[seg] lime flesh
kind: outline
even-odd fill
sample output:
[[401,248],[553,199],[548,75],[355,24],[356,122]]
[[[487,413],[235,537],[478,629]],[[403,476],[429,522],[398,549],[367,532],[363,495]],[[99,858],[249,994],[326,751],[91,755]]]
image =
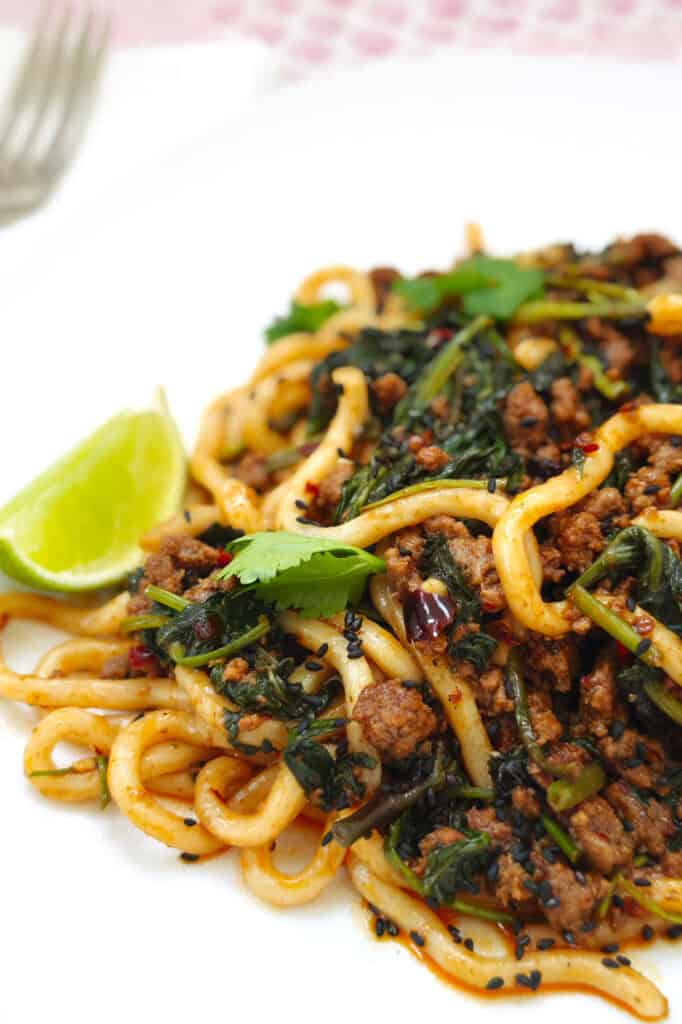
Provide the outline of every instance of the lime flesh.
[[162,397],[156,408],[119,413],[28,485],[0,510],[0,569],[13,578],[34,587],[51,590],[76,591],[95,589],[119,581],[141,561],[140,535],[176,512],[180,505],[185,485],[186,461],[177,430]]

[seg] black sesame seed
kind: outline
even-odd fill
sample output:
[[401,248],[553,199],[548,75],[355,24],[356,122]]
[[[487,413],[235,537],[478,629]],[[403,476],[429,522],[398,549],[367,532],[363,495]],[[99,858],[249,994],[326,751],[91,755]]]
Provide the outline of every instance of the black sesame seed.
[[682,925],[677,924],[667,929],[666,934],[668,938],[673,939],[677,939],[682,937]]
[[529,416],[521,419],[520,424],[521,427],[529,428],[535,426],[538,422],[537,417]]
[[374,926],[376,937],[381,938],[384,934],[386,926],[385,921],[382,917],[377,917],[375,921],[375,926]]
[[[612,898],[612,905],[621,910],[624,906],[624,902],[622,897],[617,893],[615,893]],[[634,826],[632,826],[630,822],[630,827],[628,830],[626,827],[626,831],[634,831]],[[625,828],[625,821],[624,826]]]
[[265,753],[270,753],[274,752],[275,748],[271,741],[267,738],[262,741],[261,747],[261,751]]
[[536,991],[540,985],[542,977],[541,971],[534,969],[530,973],[529,978],[531,985],[532,990]]
[[611,736],[614,740],[619,741],[622,737],[624,733],[625,729],[625,723],[621,720],[615,720],[612,725],[610,731]]
[[296,522],[303,525],[317,525],[314,520],[307,518],[303,516],[296,517]]
[[363,652],[358,649],[353,649],[349,648],[347,652],[347,657],[351,660],[363,657]]
[[529,976],[523,973],[517,973],[515,976],[515,980],[518,985],[524,987],[528,988],[532,988],[531,980]]
[[560,907],[560,900],[555,896],[553,896],[543,902],[543,906],[547,909],[554,909]]
[[189,817],[187,817],[183,819],[183,823],[188,827],[192,827],[197,825],[197,820]]
[[628,819],[623,819],[622,822],[623,827],[626,832],[633,832],[635,828],[633,823],[627,820]]
[[639,887],[647,887],[651,886],[651,882],[649,878],[639,877],[633,880],[635,885]]
[[568,945],[575,945],[575,937],[573,932],[568,929],[563,929],[562,934],[564,939]]
[[604,957],[601,962],[606,968],[616,969],[620,966],[617,960],[608,957]]
[[308,509],[308,503],[301,499],[296,499],[294,505],[299,509],[304,511]]
[[636,608],[636,602],[634,597],[630,596],[627,598],[626,605],[627,609],[631,612],[634,612]]
[[489,493],[494,494],[496,490],[497,482],[495,478],[489,478],[487,485],[487,489]]
[[641,936],[644,941],[650,941],[654,936],[654,931],[652,927],[648,924],[643,926],[641,932]]
[[472,938],[469,937],[464,940],[464,945],[469,951],[473,951],[474,949],[474,942]]
[[580,930],[583,933],[589,933],[593,931],[597,928],[597,922],[593,921],[586,921],[581,925]]
[[609,954],[613,954],[618,952],[620,948],[618,943],[611,943],[605,945],[601,947],[602,952]]
[[321,846],[327,846],[333,839],[333,834],[330,830],[324,834],[321,840]]
[[340,458],[344,458],[346,457],[345,453],[341,447],[337,447],[337,453]]
[[305,668],[310,671],[315,672],[319,671],[324,667],[321,663],[314,660],[309,660],[305,662]]
[[575,871],[575,880],[582,886],[584,886],[588,883],[583,872],[578,870],[579,871]]
[[462,942],[462,937],[459,928],[453,925],[449,925],[448,930],[451,936],[456,943],[459,944]]
[[553,947],[555,943],[555,939],[550,937],[546,937],[538,940],[536,945],[538,950],[545,951]]
[[325,643],[321,644],[316,653],[317,658],[323,658],[327,653],[329,649],[329,645],[325,642]]
[[499,976],[492,976],[486,984],[486,989],[491,990],[496,990],[502,988],[504,985],[504,979]]
[[646,495],[652,495],[658,493],[659,489],[659,485],[651,484],[646,486],[643,493]]
[[526,949],[530,942],[530,935],[522,935],[517,938],[515,949],[515,958],[520,961],[523,957]]
[[638,644],[634,652],[635,656],[640,658],[650,649],[652,645],[652,641],[648,638],[643,638]]
[[616,958],[619,964],[623,966],[631,966],[631,960],[626,956],[622,954],[618,954]]
[[191,853],[184,852],[179,855],[181,859],[186,862],[194,862],[199,859],[199,855]]
[[391,937],[395,937],[399,935],[400,930],[398,926],[392,921],[386,919],[386,931]]
[[425,945],[425,940],[423,935],[415,930],[410,931],[410,937],[415,944],[420,948]]
[[381,916],[381,913],[374,903],[368,902],[367,906],[371,913],[375,916]]
[[487,878],[494,883],[498,878],[500,869],[499,862],[496,860],[491,864],[486,873]]
[[546,861],[551,864],[554,864],[556,860],[556,855],[554,850],[552,846],[548,846],[543,848],[543,856]]
[[191,514],[189,510],[190,509],[184,509],[183,512],[183,517],[185,521],[189,524],[191,521]]

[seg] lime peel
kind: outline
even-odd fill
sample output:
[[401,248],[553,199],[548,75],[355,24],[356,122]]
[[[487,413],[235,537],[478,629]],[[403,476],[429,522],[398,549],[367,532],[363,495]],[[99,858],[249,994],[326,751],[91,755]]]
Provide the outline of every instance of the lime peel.
[[186,480],[186,460],[179,434],[161,391],[151,409],[120,412],[36,478],[0,510],[0,568],[9,576],[35,588],[71,592],[95,589],[118,582],[141,562],[142,555],[138,538],[152,527],[173,515],[180,508]]

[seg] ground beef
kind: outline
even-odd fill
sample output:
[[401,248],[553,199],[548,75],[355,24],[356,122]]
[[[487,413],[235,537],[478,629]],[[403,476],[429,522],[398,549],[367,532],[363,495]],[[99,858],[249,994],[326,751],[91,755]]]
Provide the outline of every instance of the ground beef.
[[619,240],[610,247],[610,258],[619,269],[627,271],[631,280],[636,286],[641,287],[658,279],[664,273],[664,261],[678,254],[679,250],[665,237],[655,233],[641,233],[630,239]]
[[651,507],[664,507],[669,504],[671,483],[669,475],[664,471],[653,466],[648,465],[641,468],[631,475],[624,488],[625,497],[629,501],[633,516],[638,514]]
[[[550,757],[552,764],[566,768],[571,767],[567,774],[577,776],[584,765],[591,759],[591,755],[581,746],[575,743],[567,742],[558,742],[551,748]],[[553,776],[545,772],[534,762],[529,761],[528,771],[532,778],[545,789],[553,782]]]
[[521,906],[526,906],[534,901],[529,890],[524,883],[530,880],[530,877],[523,867],[513,859],[510,853],[503,853],[498,860],[498,875],[495,884],[495,895],[504,907],[515,909]]
[[217,574],[213,574],[199,582],[184,592],[184,595],[188,600],[196,602],[203,602],[216,593],[228,593],[235,589],[238,585],[238,580],[234,577],[221,577]]
[[482,714],[493,717],[514,710],[514,703],[505,691],[504,673],[500,667],[491,667],[473,680],[476,702]]
[[523,381],[512,388],[506,399],[503,412],[503,425],[506,436],[511,446],[522,454],[528,455],[536,451],[546,439],[549,420],[549,412],[545,403],[528,381]]
[[636,849],[644,848],[655,857],[659,857],[665,852],[665,841],[674,831],[670,809],[653,798],[644,801],[624,781],[617,781],[608,787],[605,794],[609,802],[621,818],[629,824],[633,841]]
[[474,538],[463,523],[448,516],[437,516],[426,520],[423,525],[427,533],[444,533],[448,540],[448,545],[453,559],[462,571],[468,584],[478,593],[483,610],[488,613],[498,612],[505,607],[505,597],[495,565],[490,538],[482,535]]
[[615,868],[623,866],[630,862],[633,850],[632,840],[610,805],[602,797],[596,796],[582,802],[570,816],[570,831],[592,865],[603,874],[610,875]]
[[[674,384],[678,384],[682,383],[682,360],[678,342],[665,340],[661,345],[659,349],[659,355],[666,374]],[[679,264],[679,273],[680,281],[682,284],[682,257],[675,262]]]
[[249,452],[241,457],[231,468],[232,475],[238,478],[248,486],[260,493],[269,486],[270,476],[267,466],[265,456]]
[[551,926],[561,931],[569,930],[579,937],[581,927],[592,920],[598,904],[608,891],[608,882],[596,874],[588,872],[582,873],[582,880],[578,878],[574,870],[559,860],[549,864],[537,850],[532,858],[537,870],[532,879],[546,881],[559,904],[555,907],[543,907],[543,911]]
[[152,603],[144,594],[145,587],[152,584],[177,594],[190,587],[220,564],[221,554],[219,550],[191,537],[180,535],[171,535],[163,539],[158,551],[149,555],[144,565],[144,573],[138,585],[137,593],[131,597],[128,607],[129,615],[136,615],[148,611]]
[[567,571],[562,567],[561,560],[561,553],[555,545],[549,542],[543,542],[540,546],[540,555],[542,564],[543,576],[543,583],[559,583],[564,577]]
[[562,377],[552,381],[550,410],[553,423],[557,429],[562,440],[571,440],[579,433],[590,427],[591,419],[589,412],[582,405],[579,394],[569,377]]
[[371,385],[372,390],[379,408],[382,413],[388,413],[407,392],[407,385],[403,379],[397,374],[393,372],[388,372],[377,378]]
[[666,851],[663,856],[660,862],[660,867],[664,875],[669,877],[682,878],[682,851]]
[[485,833],[496,843],[503,847],[508,847],[512,840],[512,830],[510,825],[497,819],[494,809],[490,807],[483,808],[471,808],[467,813],[467,824],[470,829]]
[[531,631],[528,636],[526,667],[528,679],[539,684],[547,684],[554,690],[567,693],[571,688],[571,680],[577,668],[577,655],[574,638],[552,639]]
[[440,447],[433,445],[422,447],[415,456],[415,462],[428,472],[437,472],[445,467],[449,463],[450,459],[446,452]]
[[661,746],[657,741],[641,735],[632,729],[625,729],[618,741],[609,735],[599,741],[600,753],[612,769],[632,785],[644,789],[650,789],[654,787],[657,778],[663,770],[663,752]]
[[590,317],[586,322],[586,328],[590,335],[598,341],[600,350],[606,361],[608,368],[617,371],[618,376],[625,376],[632,366],[637,354],[636,349],[629,339],[609,323],[596,317]]
[[581,510],[596,517],[602,526],[606,523],[621,528],[626,526],[629,521],[625,502],[619,491],[614,487],[606,487],[593,491],[576,506]]
[[354,474],[354,464],[349,460],[343,459],[321,481],[315,499],[316,509],[322,511],[335,510],[341,498],[343,485]]
[[649,462],[653,468],[675,476],[682,471],[682,447],[677,445],[665,436],[655,435],[651,440],[649,447]]
[[388,267],[378,267],[370,271],[369,276],[374,289],[377,309],[380,313],[390,293],[394,282],[400,279],[400,273],[394,268]]
[[521,813],[525,818],[533,820],[540,817],[542,810],[538,799],[534,791],[529,787],[515,786],[512,791],[512,803],[515,809]]
[[388,579],[391,591],[402,600],[409,592],[421,588],[422,580],[419,570],[419,564],[423,554],[424,546],[424,539],[418,529],[406,529],[395,535],[393,545],[385,550],[384,557]]
[[589,732],[598,737],[605,737],[615,716],[617,701],[617,691],[614,666],[608,658],[603,658],[598,661],[593,672],[582,677],[580,684],[580,720],[586,727]]
[[576,511],[577,505],[568,510],[552,515],[549,520],[550,533],[554,544],[558,549],[564,566],[569,572],[582,572],[591,565],[595,558],[603,549],[606,543],[597,517],[589,512]]
[[439,827],[427,835],[420,841],[419,846],[421,857],[420,861],[413,868],[417,874],[421,876],[426,865],[426,860],[431,852],[438,848],[466,839],[463,833],[455,829],[448,827]]
[[549,693],[539,690],[528,692],[528,703],[531,722],[535,736],[541,745],[554,742],[560,738],[563,729],[561,724],[553,712]]
[[226,682],[240,682],[246,677],[250,670],[249,664],[244,658],[238,657],[234,657],[227,662],[224,669],[222,678]]
[[418,692],[414,689],[403,687],[397,680],[385,680],[365,687],[356,704],[352,716],[353,720],[359,723],[367,740],[383,755],[391,759],[402,759],[412,754],[418,744],[433,732],[436,726],[436,719],[432,710],[427,706]]

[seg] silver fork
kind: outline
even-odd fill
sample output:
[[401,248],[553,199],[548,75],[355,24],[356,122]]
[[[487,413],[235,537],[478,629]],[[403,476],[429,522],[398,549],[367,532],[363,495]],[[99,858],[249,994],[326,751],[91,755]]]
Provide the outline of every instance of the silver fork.
[[108,47],[111,21],[91,10],[80,14],[64,9],[61,13],[50,3],[46,3],[12,87],[0,126],[0,219],[6,221],[27,215],[43,204],[52,193],[72,161],[81,141],[93,107],[93,101]]

